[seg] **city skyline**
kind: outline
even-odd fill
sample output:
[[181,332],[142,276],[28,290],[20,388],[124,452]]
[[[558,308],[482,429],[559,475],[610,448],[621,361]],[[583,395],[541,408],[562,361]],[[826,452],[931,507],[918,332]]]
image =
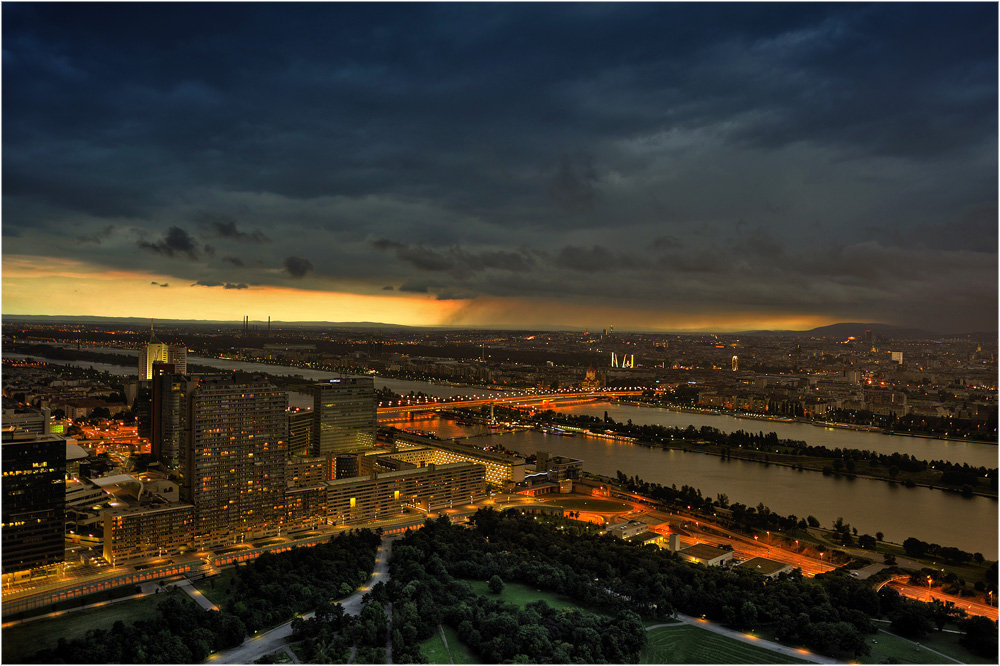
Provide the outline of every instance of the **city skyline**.
[[947,333],[997,330],[997,8],[995,4],[404,4],[5,4],[3,8],[6,131],[3,138],[3,314],[97,315],[173,319],[360,321],[429,326],[616,327],[622,330],[801,330],[844,321],[881,322]]

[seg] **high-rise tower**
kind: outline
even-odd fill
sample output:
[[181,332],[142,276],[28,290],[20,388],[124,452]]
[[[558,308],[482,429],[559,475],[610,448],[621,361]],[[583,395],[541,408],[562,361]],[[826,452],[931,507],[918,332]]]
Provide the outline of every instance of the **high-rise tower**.
[[180,478],[181,499],[194,505],[193,537],[197,548],[216,546],[276,534],[284,520],[285,471],[287,454],[287,395],[269,383],[265,377],[247,372],[215,375],[167,375],[161,378],[165,396],[169,392],[171,399],[163,403],[163,422],[173,424],[180,436],[177,471]]
[[145,348],[139,349],[138,366],[138,376],[140,380],[150,380],[153,376],[153,363],[169,363],[173,364],[176,372],[183,374],[187,372],[186,356],[187,352],[186,346],[172,346],[162,343],[156,336],[151,326],[151,337]]
[[374,449],[377,432],[377,406],[373,377],[346,377],[315,384],[313,388],[314,404],[314,418],[312,455],[331,457],[344,453]]

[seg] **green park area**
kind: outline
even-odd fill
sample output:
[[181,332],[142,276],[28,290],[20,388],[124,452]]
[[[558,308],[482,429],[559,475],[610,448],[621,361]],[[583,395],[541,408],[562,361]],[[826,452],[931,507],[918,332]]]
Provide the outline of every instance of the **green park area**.
[[754,664],[809,663],[802,660],[746,643],[687,624],[679,624],[671,626],[660,627],[647,631],[648,641],[640,656],[640,664]]
[[523,608],[529,603],[540,600],[545,601],[550,607],[558,609],[569,608],[587,612],[593,612],[581,606],[570,598],[558,594],[540,590],[518,583],[506,583],[501,593],[497,595],[489,591],[487,582],[470,580],[468,582],[476,594],[492,598],[502,597],[504,602]]
[[622,502],[611,500],[595,498],[571,498],[563,499],[561,498],[555,503],[567,510],[578,511],[590,511],[604,513],[622,512],[631,510],[631,505]]
[[906,639],[884,631],[880,631],[866,640],[871,648],[870,654],[859,659],[859,663],[870,664],[890,663],[909,664],[934,664],[949,663],[947,657],[968,664],[988,663],[982,658],[975,655],[959,643],[960,634],[947,632],[934,632],[916,641]]
[[232,595],[232,587],[237,577],[237,567],[232,567],[222,570],[220,574],[204,578],[192,584],[198,590],[209,600],[220,608],[226,608]]
[[420,651],[428,658],[428,663],[435,664],[478,664],[479,660],[471,652],[460,640],[456,631],[448,625],[444,625],[443,630],[448,643],[447,648],[441,637],[440,632],[436,632],[431,638],[427,639],[420,644]]
[[[111,629],[116,621],[128,623],[157,617],[156,607],[161,595],[149,595],[96,607],[66,612],[58,616],[33,619],[21,624],[16,624],[2,629],[2,662],[7,663],[26,663],[37,650],[54,647],[60,638],[70,640],[84,637],[87,631],[93,629]],[[179,591],[174,594],[193,603],[188,596]],[[64,655],[68,664],[74,661],[71,655]]]

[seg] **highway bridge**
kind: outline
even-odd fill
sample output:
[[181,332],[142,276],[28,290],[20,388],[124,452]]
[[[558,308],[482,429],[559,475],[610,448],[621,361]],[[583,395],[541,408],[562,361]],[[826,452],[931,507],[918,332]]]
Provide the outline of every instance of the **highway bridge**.
[[501,392],[448,397],[425,396],[418,398],[405,397],[399,401],[379,402],[378,415],[388,415],[429,411],[441,411],[462,408],[493,405],[544,405],[557,402],[578,402],[596,400],[608,400],[640,396],[643,392],[642,387],[631,387],[624,389],[603,389],[587,390],[571,389],[546,392],[536,391]]

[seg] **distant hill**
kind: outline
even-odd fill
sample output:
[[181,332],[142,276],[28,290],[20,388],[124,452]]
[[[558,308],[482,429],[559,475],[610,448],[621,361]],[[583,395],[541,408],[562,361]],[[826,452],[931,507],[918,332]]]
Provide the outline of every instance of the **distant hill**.
[[832,338],[845,340],[850,337],[862,339],[867,330],[871,330],[873,335],[900,340],[918,340],[922,339],[933,340],[945,338],[967,338],[977,340],[988,340],[997,338],[997,332],[939,333],[917,328],[878,323],[865,323],[851,322],[849,323],[839,323],[803,331],[782,330],[760,331],[748,331],[745,335],[776,335]]
[[876,323],[839,323],[809,330],[803,333],[817,337],[847,338],[851,336],[861,339],[867,330],[871,331],[874,336],[880,335],[891,338],[904,339],[933,339],[940,338],[941,334],[915,328],[905,327]]

